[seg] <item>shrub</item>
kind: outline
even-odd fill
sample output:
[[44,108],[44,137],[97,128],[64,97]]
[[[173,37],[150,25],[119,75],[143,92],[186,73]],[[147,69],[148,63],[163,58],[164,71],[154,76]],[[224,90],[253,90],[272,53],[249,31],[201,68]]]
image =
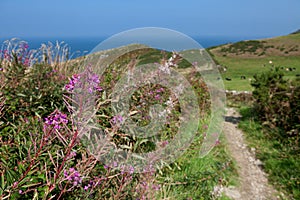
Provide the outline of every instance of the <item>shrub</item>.
[[263,124],[268,126],[271,128],[279,128],[282,138],[295,137],[296,142],[298,141],[300,128],[299,124],[300,118],[300,106],[299,102],[300,98],[300,80],[298,79],[293,81],[285,80],[283,72],[277,67],[267,72],[254,76],[254,79],[251,84],[254,87],[253,96],[255,100],[255,108],[260,118],[263,122]]

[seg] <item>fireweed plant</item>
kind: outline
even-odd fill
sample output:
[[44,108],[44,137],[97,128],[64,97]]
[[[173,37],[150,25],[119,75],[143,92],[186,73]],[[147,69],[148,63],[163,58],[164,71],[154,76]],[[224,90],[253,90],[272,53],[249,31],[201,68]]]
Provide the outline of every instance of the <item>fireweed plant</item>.
[[[59,53],[59,45],[43,45],[39,51],[30,50],[26,42],[15,42],[14,40],[3,44],[0,54],[0,77],[2,89],[0,95],[0,144],[0,199],[141,199],[155,199],[162,186],[156,179],[158,166],[148,164],[141,170],[137,171],[134,166],[125,165],[120,162],[104,163],[98,158],[109,153],[107,146],[113,145],[127,152],[146,153],[167,146],[179,127],[180,106],[177,98],[167,87],[149,82],[136,89],[130,97],[129,113],[112,114],[111,99],[112,89],[120,79],[121,75],[132,66],[127,65],[123,70],[115,66],[107,68],[102,77],[98,77],[89,65],[81,72],[66,76],[67,69],[62,70],[57,67],[68,60],[66,47]],[[165,117],[164,127],[156,135],[145,138],[136,137],[128,130],[122,128],[122,124],[129,118],[139,126],[147,126],[155,116],[151,116],[150,107],[156,104],[162,105],[163,109],[159,114]],[[209,111],[209,94],[203,81],[193,73],[187,77],[199,97],[200,105],[204,113]],[[159,58],[156,65],[159,70],[167,74],[172,67],[178,67],[181,61],[180,57],[176,52]],[[106,144],[97,143],[100,136],[106,136]],[[89,127],[91,119],[99,127]],[[88,145],[91,139],[99,145],[92,146]],[[156,76],[160,74],[152,74]]]

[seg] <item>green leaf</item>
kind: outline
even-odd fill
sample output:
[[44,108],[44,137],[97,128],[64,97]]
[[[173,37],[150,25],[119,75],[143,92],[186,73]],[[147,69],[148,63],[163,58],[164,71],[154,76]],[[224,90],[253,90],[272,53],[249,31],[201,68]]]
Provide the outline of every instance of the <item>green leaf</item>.
[[15,95],[22,97],[27,97],[25,94],[19,93]]

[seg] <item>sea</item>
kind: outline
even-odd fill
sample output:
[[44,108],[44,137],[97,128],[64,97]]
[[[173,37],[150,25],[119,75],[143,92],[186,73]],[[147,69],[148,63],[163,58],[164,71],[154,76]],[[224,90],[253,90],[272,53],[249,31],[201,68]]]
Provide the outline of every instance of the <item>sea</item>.
[[[23,37],[18,39],[28,42],[29,48],[32,49],[37,49],[41,47],[41,44],[46,44],[50,42],[54,44],[57,42],[63,42],[63,44],[69,46],[73,55],[73,58],[79,56],[87,54],[92,51],[95,47],[103,41],[110,37],[103,36],[101,37]],[[224,44],[232,43],[244,40],[248,40],[266,38],[265,36],[196,36],[191,38],[195,40],[195,41],[199,43],[203,48],[207,48]],[[5,37],[7,38],[0,38],[0,47],[2,46],[3,42],[12,38]]]

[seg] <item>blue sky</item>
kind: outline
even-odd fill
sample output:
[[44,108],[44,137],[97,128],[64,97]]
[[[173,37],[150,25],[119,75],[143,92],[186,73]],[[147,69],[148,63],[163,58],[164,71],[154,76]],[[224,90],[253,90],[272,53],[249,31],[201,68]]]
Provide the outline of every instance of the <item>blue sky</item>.
[[0,37],[73,37],[96,36],[109,36],[129,29],[141,27],[161,27],[173,29],[192,36],[275,36],[287,34],[300,28],[300,0],[180,0],[79,0],[0,0]]

